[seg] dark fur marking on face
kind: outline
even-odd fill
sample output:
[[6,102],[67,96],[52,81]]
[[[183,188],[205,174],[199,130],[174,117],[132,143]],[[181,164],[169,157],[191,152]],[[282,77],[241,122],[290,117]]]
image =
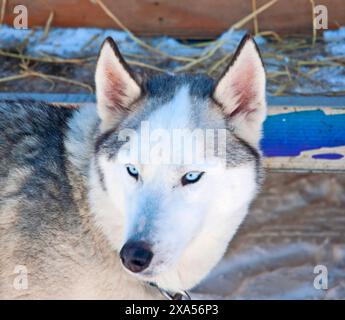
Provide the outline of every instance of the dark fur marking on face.
[[190,95],[199,98],[204,99],[211,96],[214,80],[207,76],[202,75],[184,74],[176,75],[160,74],[153,77],[146,82],[145,87],[146,88],[148,97],[157,98],[162,98],[164,102],[168,102],[174,98],[176,91],[180,88],[184,86],[189,86]]
[[256,160],[260,160],[261,158],[261,157],[258,151],[248,143],[246,141],[234,134],[233,135],[241,144],[245,146],[248,151],[253,155]]
[[105,151],[108,155],[108,159],[115,157],[120,148],[126,143],[129,142],[129,137],[126,137],[126,140],[120,140],[119,137],[118,132],[118,128],[113,128],[102,134],[96,139],[95,148],[95,154],[98,155],[101,151]]
[[95,150],[95,154],[98,154],[100,151],[102,146],[109,138],[113,134],[117,131],[118,128],[116,127],[111,129],[110,129],[104,133],[101,134],[96,138],[94,150]]
[[95,164],[96,170],[102,190],[106,192],[107,190],[105,183],[105,178],[104,173],[101,168],[98,161],[97,156],[95,159]]
[[256,175],[256,181],[258,185],[261,185],[263,179],[261,155],[260,154],[257,150],[244,140],[236,135],[234,134],[232,135],[247,149],[254,158],[255,159],[255,163],[256,171],[255,169]]

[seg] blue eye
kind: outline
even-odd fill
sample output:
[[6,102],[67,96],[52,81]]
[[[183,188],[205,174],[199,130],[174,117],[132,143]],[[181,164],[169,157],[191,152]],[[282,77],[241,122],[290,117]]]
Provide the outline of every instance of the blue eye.
[[188,184],[195,183],[200,180],[200,179],[204,173],[205,172],[194,171],[192,171],[187,173],[181,178],[181,182],[183,186]]
[[128,164],[127,166],[126,164],[126,168],[129,175],[133,177],[137,180],[138,180],[139,176],[139,172],[136,167],[135,167],[132,165]]

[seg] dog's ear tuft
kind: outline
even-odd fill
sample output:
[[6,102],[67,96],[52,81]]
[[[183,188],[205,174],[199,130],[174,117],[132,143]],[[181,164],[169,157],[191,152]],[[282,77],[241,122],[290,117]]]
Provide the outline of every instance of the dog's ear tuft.
[[112,126],[118,121],[129,111],[131,104],[137,100],[141,95],[142,91],[141,86],[138,81],[121,55],[113,39],[109,37],[104,41],[100,51],[96,67],[95,79],[96,85],[96,94],[97,98],[98,112],[102,122],[102,129],[105,130]]
[[265,72],[258,48],[254,40],[250,35],[246,35],[242,40],[238,48],[235,53],[231,62],[217,82],[213,94],[213,99],[221,106],[225,116],[231,123],[237,135],[248,142],[256,148],[261,137],[262,124],[266,116],[266,106],[265,91],[266,81]]

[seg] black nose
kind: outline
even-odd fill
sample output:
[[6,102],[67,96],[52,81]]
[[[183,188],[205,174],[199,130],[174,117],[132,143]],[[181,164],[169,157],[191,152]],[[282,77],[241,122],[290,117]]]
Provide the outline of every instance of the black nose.
[[126,268],[135,273],[141,272],[148,267],[152,259],[153,255],[149,245],[142,241],[132,241],[126,243],[122,248],[120,252],[120,256],[123,264]]

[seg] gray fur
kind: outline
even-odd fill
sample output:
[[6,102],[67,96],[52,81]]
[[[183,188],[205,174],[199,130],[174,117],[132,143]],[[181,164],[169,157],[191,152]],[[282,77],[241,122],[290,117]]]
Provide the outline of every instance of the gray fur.
[[[86,184],[87,166],[90,160],[90,153],[85,160],[86,152],[90,151],[86,145],[94,140],[85,141],[95,134],[98,117],[83,117],[84,113],[92,114],[87,110],[76,111],[39,102],[20,101],[1,103],[0,108],[0,237],[0,298],[49,298],[114,297],[112,292],[119,281],[110,274],[120,267],[113,251],[95,226],[89,222],[92,218],[89,214]],[[15,290],[13,283],[15,275],[14,268],[18,265],[25,265],[29,273],[29,288],[25,290]],[[139,294],[151,289],[138,286]],[[93,122],[90,127],[84,126]],[[79,119],[84,121],[75,122]]]

